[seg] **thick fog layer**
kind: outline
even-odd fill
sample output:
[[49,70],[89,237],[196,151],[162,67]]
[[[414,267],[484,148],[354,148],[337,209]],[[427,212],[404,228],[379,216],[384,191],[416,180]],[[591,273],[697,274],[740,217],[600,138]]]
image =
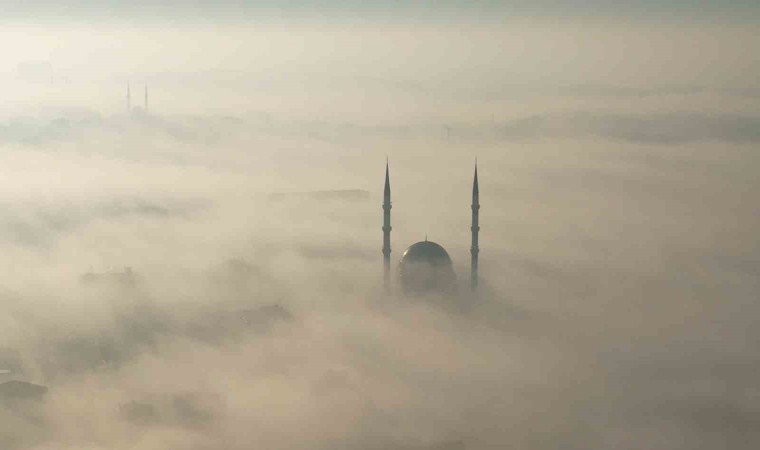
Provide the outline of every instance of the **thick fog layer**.
[[[623,20],[517,20],[502,25],[349,23],[268,23],[260,26],[60,24],[53,29],[18,22],[0,30],[7,53],[0,65],[0,251],[0,448],[7,449],[614,449],[755,449],[760,439],[759,347],[760,187],[760,61],[747,51],[760,43],[757,25]],[[391,162],[393,268],[406,247],[426,237],[446,247],[454,263],[459,291],[454,296],[414,298],[382,290],[382,191],[386,158]],[[471,188],[476,157],[480,181],[480,289],[469,291]]]

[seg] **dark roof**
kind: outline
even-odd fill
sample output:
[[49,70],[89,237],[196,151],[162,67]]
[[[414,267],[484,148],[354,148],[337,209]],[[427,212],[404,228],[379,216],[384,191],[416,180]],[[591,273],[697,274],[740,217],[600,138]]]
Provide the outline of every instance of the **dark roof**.
[[47,393],[48,389],[47,387],[21,381],[12,380],[4,383],[0,383],[0,400],[23,399],[40,399]]

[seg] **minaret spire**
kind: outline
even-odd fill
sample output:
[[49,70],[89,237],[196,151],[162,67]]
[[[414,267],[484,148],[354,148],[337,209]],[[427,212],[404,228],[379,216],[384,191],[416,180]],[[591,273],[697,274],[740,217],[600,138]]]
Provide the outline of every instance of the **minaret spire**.
[[477,159],[475,165],[472,193],[472,203],[471,207],[472,211],[472,222],[471,231],[472,235],[471,248],[471,288],[474,292],[477,288],[478,282],[478,260],[479,248],[478,244],[479,222],[479,208],[480,210],[479,197],[478,177],[477,168]]
[[382,207],[384,212],[383,229],[383,245],[382,252],[384,256],[384,285],[386,292],[390,292],[390,265],[391,243],[390,237],[392,228],[391,225],[391,191],[389,177],[389,164],[387,159],[386,162],[385,180],[384,193],[384,199]]

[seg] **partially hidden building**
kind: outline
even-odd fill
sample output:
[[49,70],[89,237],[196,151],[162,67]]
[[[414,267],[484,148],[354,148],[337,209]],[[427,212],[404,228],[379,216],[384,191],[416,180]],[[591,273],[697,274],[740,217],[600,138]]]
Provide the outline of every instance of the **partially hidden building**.
[[[443,246],[437,243],[429,241],[426,236],[425,240],[413,244],[405,250],[399,262],[397,271],[400,286],[405,294],[425,294],[432,293],[447,294],[456,291],[456,279],[451,258]],[[386,163],[383,209],[383,245],[382,250],[384,261],[384,285],[386,292],[390,292],[393,286],[391,278],[391,210],[392,206],[389,167]],[[473,181],[471,210],[472,214],[471,237],[471,260],[470,289],[476,291],[478,286],[479,226],[479,214],[480,206],[477,167],[476,163]]]

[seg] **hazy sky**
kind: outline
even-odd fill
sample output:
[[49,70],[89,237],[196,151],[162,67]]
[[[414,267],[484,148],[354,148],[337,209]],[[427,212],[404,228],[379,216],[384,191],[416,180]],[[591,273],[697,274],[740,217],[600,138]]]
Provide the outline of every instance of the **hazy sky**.
[[[4,58],[0,63],[0,75],[5,91],[2,109],[66,105],[112,112],[122,109],[126,82],[151,82],[154,107],[168,111],[232,111],[286,108],[290,111],[320,109],[323,114],[357,116],[379,111],[372,120],[391,118],[383,108],[433,108],[443,112],[435,102],[455,102],[465,99],[497,104],[500,111],[518,108],[525,95],[568,95],[611,100],[618,94],[645,95],[713,90],[736,95],[733,101],[715,106],[742,108],[747,96],[757,95],[760,61],[751,49],[760,46],[760,25],[751,19],[740,23],[652,15],[648,21],[623,15],[603,18],[579,17],[574,18],[515,16],[496,22],[468,18],[449,22],[363,21],[374,14],[368,13],[347,21],[334,22],[331,14],[302,21],[245,19],[231,25],[205,20],[192,24],[160,17],[160,26],[151,25],[148,18],[116,23],[98,21],[83,23],[59,15],[52,25],[17,19],[0,30]],[[553,97],[552,108],[563,105]]]
[[271,0],[262,1],[236,0],[213,1],[209,0],[174,0],[163,2],[159,5],[146,0],[126,1],[109,1],[65,0],[61,1],[40,1],[18,2],[9,6],[6,11],[30,18],[39,18],[39,14],[48,12],[74,16],[92,14],[127,14],[131,16],[147,16],[158,11],[179,18],[210,13],[231,18],[240,12],[255,13],[306,13],[395,14],[413,12],[428,17],[443,13],[476,14],[488,14],[496,12],[507,15],[538,14],[559,15],[595,15],[599,14],[618,16],[630,14],[654,15],[663,14],[694,16],[715,13],[737,14],[758,9],[756,2],[745,0],[675,0],[630,2],[618,0],[567,1],[549,0],[481,0],[475,1],[453,0],[415,0],[403,2],[384,0],[361,1],[357,0],[307,0],[293,1]]

